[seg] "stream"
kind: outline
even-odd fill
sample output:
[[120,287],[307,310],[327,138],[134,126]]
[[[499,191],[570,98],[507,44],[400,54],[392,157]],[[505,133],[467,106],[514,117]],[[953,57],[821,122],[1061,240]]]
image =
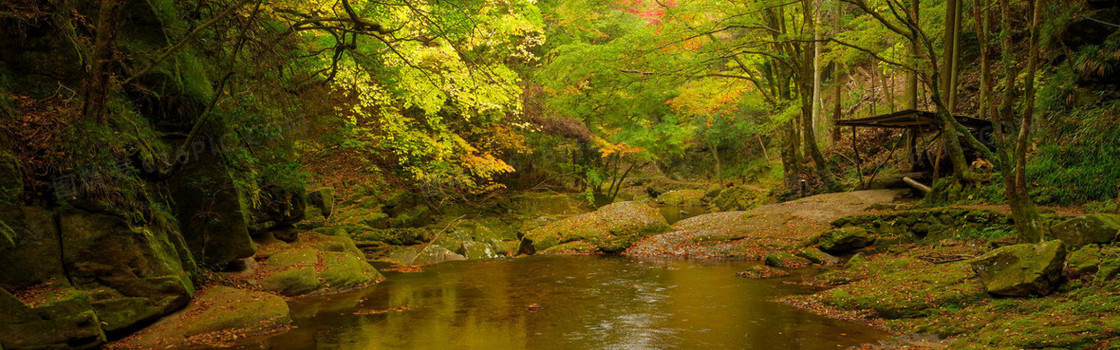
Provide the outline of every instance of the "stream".
[[295,328],[287,332],[242,340],[239,348],[302,349],[655,349],[696,348],[775,349],[836,349],[891,339],[887,333],[860,324],[823,317],[771,300],[776,297],[813,292],[807,287],[782,282],[791,279],[755,280],[736,277],[735,273],[755,262],[648,261],[616,256],[533,256],[525,258],[453,262],[430,266],[416,273],[386,272],[387,281],[361,290],[340,294],[298,299],[290,302]]

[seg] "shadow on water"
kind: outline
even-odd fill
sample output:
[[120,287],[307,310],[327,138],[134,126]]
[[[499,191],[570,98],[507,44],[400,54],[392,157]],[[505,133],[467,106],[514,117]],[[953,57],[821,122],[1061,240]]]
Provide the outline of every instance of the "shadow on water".
[[[267,337],[245,339],[242,347],[285,349],[418,349],[464,348],[479,349],[644,349],[681,348],[790,349],[836,349],[888,339],[889,335],[863,325],[821,317],[771,300],[775,297],[812,292],[804,287],[784,284],[779,280],[750,280],[733,276],[751,263],[738,262],[644,261],[620,257],[566,256],[537,256],[525,258],[444,263],[417,273],[387,273],[387,282],[362,290],[343,294],[292,301],[291,306],[296,329]],[[409,310],[363,315],[372,310],[385,310],[405,306]]]

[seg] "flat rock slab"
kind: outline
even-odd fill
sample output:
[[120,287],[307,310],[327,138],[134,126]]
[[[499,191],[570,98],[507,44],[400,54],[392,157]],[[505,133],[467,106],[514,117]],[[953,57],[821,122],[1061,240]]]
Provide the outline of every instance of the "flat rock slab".
[[767,205],[746,211],[713,213],[694,217],[675,223],[670,232],[655,235],[642,239],[626,250],[625,254],[633,256],[710,259],[719,258],[739,258],[759,260],[774,252],[810,240],[831,227],[829,222],[844,216],[856,214],[875,204],[894,202],[905,190],[871,190],[843,193],[824,194],[782,203]]
[[169,348],[188,346],[216,346],[240,336],[265,333],[286,328],[291,322],[288,306],[283,298],[269,293],[252,291],[222,286],[205,289],[198,293],[197,297],[184,309],[162,319],[137,333],[107,347],[111,349],[136,349]]

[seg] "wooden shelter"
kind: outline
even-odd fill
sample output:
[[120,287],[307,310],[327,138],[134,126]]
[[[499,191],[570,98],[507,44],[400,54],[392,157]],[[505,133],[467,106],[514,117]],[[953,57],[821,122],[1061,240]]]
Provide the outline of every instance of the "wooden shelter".
[[[927,111],[909,109],[888,114],[858,119],[838,120],[835,123],[837,127],[848,126],[852,128],[853,146],[855,148],[856,128],[860,127],[894,129],[904,129],[909,160],[913,171],[927,171],[940,165],[933,158],[941,159],[939,149],[936,156],[930,154],[929,150],[941,136],[941,128],[936,113]],[[990,147],[992,146],[991,137],[994,125],[990,121],[963,116],[953,116],[957,121],[964,126],[979,140]],[[934,134],[933,138],[922,147],[922,153],[918,149],[918,140],[922,138],[922,134]],[[975,159],[977,152],[966,143],[962,142],[966,156]],[[859,161],[859,150],[855,149],[857,162]]]

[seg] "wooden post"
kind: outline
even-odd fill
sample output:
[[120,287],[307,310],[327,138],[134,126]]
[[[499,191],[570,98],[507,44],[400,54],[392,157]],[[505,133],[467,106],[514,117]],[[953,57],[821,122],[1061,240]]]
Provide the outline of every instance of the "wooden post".
[[856,128],[853,124],[852,129],[852,143],[853,149],[855,153],[855,159],[857,175],[860,182],[860,188],[865,187],[862,170],[862,165],[858,149]]

